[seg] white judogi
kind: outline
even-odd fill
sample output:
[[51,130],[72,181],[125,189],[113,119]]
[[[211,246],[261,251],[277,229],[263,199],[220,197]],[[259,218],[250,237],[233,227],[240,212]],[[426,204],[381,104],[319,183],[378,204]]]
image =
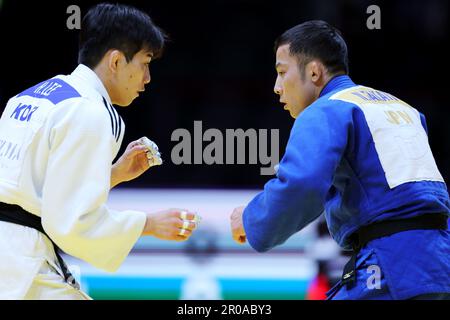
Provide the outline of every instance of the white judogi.
[[[101,269],[112,272],[118,269],[143,231],[146,219],[145,213],[134,211],[114,211],[105,206],[110,188],[111,165],[120,147],[124,133],[124,123],[112,106],[109,96],[101,81],[93,71],[84,65],[79,65],[71,75],[54,77],[27,90],[10,99],[0,119],[0,202],[19,205],[28,212],[41,217],[44,230],[62,250]],[[63,282],[51,242],[45,236],[34,229],[0,221],[0,299],[44,298],[83,298],[80,292]]]

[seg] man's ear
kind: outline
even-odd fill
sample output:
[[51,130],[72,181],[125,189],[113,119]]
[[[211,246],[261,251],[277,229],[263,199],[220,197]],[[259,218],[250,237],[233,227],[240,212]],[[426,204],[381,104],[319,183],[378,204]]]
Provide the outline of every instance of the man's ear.
[[124,58],[123,53],[118,50],[111,50],[107,52],[108,58],[108,66],[109,70],[113,73],[117,73],[118,68],[120,63],[123,61],[120,61]]
[[307,71],[310,77],[312,82],[316,84],[320,83],[324,74],[324,71],[323,64],[316,60],[312,60],[307,66]]

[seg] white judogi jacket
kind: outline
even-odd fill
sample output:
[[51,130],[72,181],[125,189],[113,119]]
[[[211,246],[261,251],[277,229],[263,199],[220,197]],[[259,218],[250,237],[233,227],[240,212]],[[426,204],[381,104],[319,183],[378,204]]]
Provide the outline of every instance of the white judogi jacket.
[[[0,119],[0,202],[19,205],[29,212],[41,217],[44,229],[54,242],[67,253],[106,271],[115,271],[122,263],[143,231],[146,219],[145,213],[133,211],[114,211],[105,206],[110,188],[110,179],[112,162],[119,150],[123,138],[125,125],[111,104],[110,98],[101,81],[93,71],[84,65],[79,65],[71,75],[66,76],[60,75],[34,86],[10,99]],[[0,298],[19,299],[24,296],[43,261],[55,265],[53,248],[48,239],[37,231],[26,227],[0,222]]]

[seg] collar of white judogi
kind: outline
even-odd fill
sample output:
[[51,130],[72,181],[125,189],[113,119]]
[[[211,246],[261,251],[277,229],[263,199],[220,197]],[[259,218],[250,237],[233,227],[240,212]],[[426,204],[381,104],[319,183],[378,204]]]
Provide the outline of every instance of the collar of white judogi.
[[95,89],[103,97],[111,104],[111,100],[107,91],[105,87],[100,79],[94,71],[85,65],[81,64],[79,64],[76,69],[72,72],[72,75],[77,77],[81,79],[83,83]]

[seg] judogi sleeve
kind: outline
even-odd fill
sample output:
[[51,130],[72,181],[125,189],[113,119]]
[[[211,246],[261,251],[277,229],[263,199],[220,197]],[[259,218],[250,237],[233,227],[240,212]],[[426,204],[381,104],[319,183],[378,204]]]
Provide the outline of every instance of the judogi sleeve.
[[108,209],[105,205],[110,188],[110,180],[114,141],[111,131],[111,124],[105,110],[89,103],[84,97],[78,102],[56,108],[48,119],[50,153],[43,190],[41,218],[44,229],[56,244],[67,253],[85,261],[98,268],[108,271],[115,271],[124,260],[143,231],[146,219],[145,212],[125,211],[120,212]]
[[283,243],[293,234],[305,227],[323,212],[326,195],[331,187],[335,171],[346,148],[351,121],[342,109],[338,111],[340,105],[336,102],[326,102],[332,105],[326,106],[315,104],[304,110],[296,120],[290,134],[285,154],[280,162],[277,176],[266,183],[263,191],[256,196],[247,206],[243,214],[243,224],[249,244],[258,252],[263,252]]

